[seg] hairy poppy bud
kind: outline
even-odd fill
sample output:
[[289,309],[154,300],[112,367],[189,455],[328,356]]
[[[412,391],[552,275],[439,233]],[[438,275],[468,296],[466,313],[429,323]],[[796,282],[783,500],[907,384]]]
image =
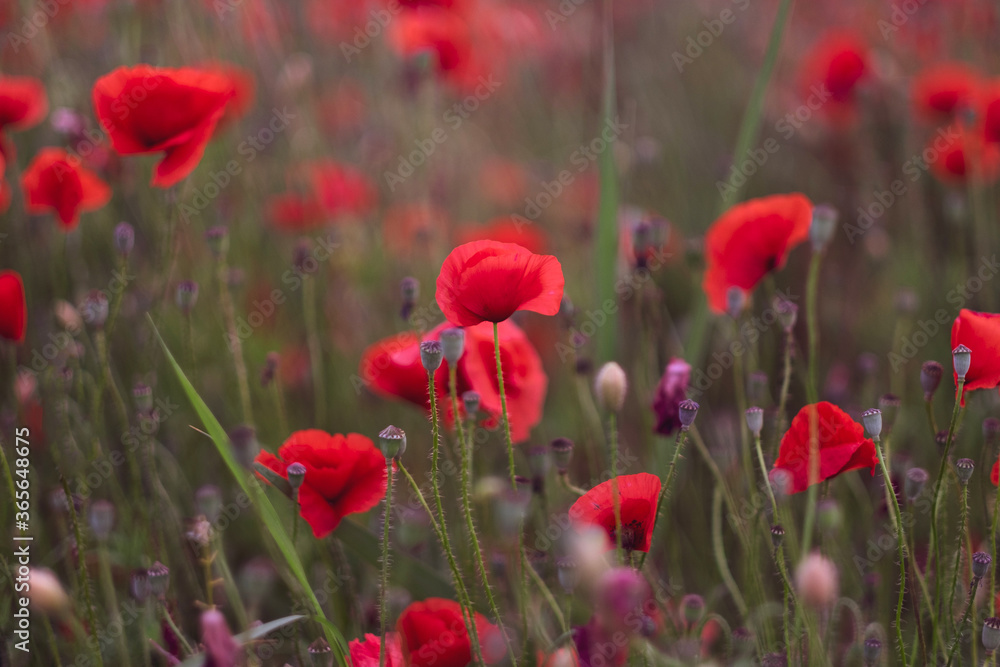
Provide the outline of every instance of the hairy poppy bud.
[[188,315],[193,309],[197,302],[199,291],[198,283],[188,280],[179,282],[176,289],[176,304],[183,314]]
[[463,392],[462,397],[463,404],[467,416],[473,417],[478,413],[481,400],[480,394],[473,390],[470,390]]
[[865,411],[862,415],[862,419],[865,429],[876,443],[879,441],[882,428],[882,414],[880,410],[873,408]]
[[619,412],[623,407],[627,389],[627,377],[620,365],[615,362],[608,362],[601,367],[595,378],[595,391],[598,401],[602,408],[614,412]]
[[759,407],[754,406],[747,409],[745,412],[746,421],[748,428],[755,437],[759,437],[763,426],[763,410]]
[[148,569],[147,574],[151,594],[161,599],[167,592],[169,585],[169,568],[158,561]]
[[956,474],[959,480],[962,485],[967,485],[974,471],[975,465],[973,460],[968,458],[962,458],[955,462]]
[[299,489],[302,485],[307,471],[306,467],[300,462],[294,462],[287,467],[286,472],[288,481],[293,491],[296,495]]
[[679,404],[679,418],[682,430],[687,430],[693,423],[696,417],[699,408],[699,404],[689,399],[686,399]]
[[416,278],[410,277],[406,277],[401,280],[400,285],[400,290],[401,306],[400,315],[403,320],[408,320],[419,296],[419,282]]
[[920,380],[924,395],[925,401],[930,401],[940,384],[943,373],[943,367],[939,362],[931,360],[923,363],[921,370]]
[[421,362],[427,372],[434,373],[440,366],[443,359],[443,348],[441,343],[437,341],[423,341],[419,346]]
[[972,571],[974,580],[981,580],[989,571],[992,559],[990,555],[984,552],[975,552],[972,557]]
[[566,438],[557,438],[552,441],[550,445],[552,451],[555,464],[557,468],[560,472],[565,472],[568,468],[572,459],[574,444],[572,441]]
[[461,328],[455,327],[443,330],[440,335],[440,340],[443,350],[444,357],[448,362],[450,367],[454,367],[461,357],[464,351],[465,337],[465,331]]
[[954,370],[959,380],[964,380],[971,364],[971,355],[972,351],[964,345],[960,344],[952,351]]
[[[907,499],[912,503],[921,494],[929,478],[928,472],[922,468],[916,467],[907,471],[904,484],[904,493]],[[890,482],[886,480],[887,485]]]
[[1000,648],[1000,618],[994,617],[990,617],[985,620],[982,633],[982,642],[987,652],[991,653]]
[[386,459],[399,458],[405,451],[407,442],[405,432],[401,429],[391,424],[379,433],[379,442],[381,450]]
[[809,232],[812,245],[814,252],[819,252],[823,250],[829,242],[834,232],[839,215],[838,211],[830,205],[822,204],[814,207],[812,219]]
[[123,257],[127,257],[133,249],[135,239],[134,228],[128,222],[120,222],[114,229],[113,235],[115,247]]

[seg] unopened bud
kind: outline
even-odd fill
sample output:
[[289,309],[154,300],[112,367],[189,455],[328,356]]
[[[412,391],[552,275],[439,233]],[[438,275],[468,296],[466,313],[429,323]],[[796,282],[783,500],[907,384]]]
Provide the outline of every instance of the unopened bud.
[[954,369],[958,379],[964,381],[966,375],[971,365],[971,350],[964,345],[960,344],[952,351]]
[[405,432],[401,429],[393,425],[388,426],[379,433],[379,444],[382,452],[386,459],[399,458],[405,451],[407,442]]
[[331,648],[324,638],[320,637],[310,644],[307,650],[313,667],[329,667],[333,662],[333,656]]
[[598,402],[602,408],[614,412],[619,412],[623,407],[627,390],[627,377],[620,365],[615,362],[608,362],[601,367],[595,378],[595,392]]
[[421,362],[426,371],[433,374],[440,366],[443,359],[443,348],[441,343],[437,341],[423,341],[419,346]]
[[705,601],[702,596],[695,594],[688,594],[683,597],[681,603],[682,612],[687,623],[692,626],[697,624],[703,616],[705,611]]
[[678,416],[682,430],[688,430],[695,420],[700,405],[693,400],[687,399],[678,403]]
[[473,417],[478,413],[481,400],[480,394],[473,390],[469,390],[462,393],[463,404],[467,416]]
[[878,664],[882,648],[882,642],[876,638],[870,638],[865,640],[863,647],[863,656],[866,667],[873,667]]
[[25,593],[32,608],[49,616],[61,617],[71,609],[71,600],[54,572],[46,568],[30,568],[28,572],[28,584]]
[[408,320],[419,296],[419,282],[416,278],[410,277],[401,279],[400,286],[401,309],[400,313],[402,320]]
[[754,406],[749,408],[745,411],[746,422],[749,430],[756,437],[760,436],[763,426],[763,422],[764,412],[762,408]]
[[812,219],[809,232],[812,245],[814,252],[820,252],[825,248],[831,239],[836,226],[839,215],[838,211],[830,205],[821,204],[814,207]]
[[795,572],[795,585],[801,599],[804,603],[814,607],[821,608],[831,605],[837,599],[839,586],[839,577],[837,569],[833,562],[818,553],[809,553],[798,565]]
[[783,542],[785,535],[785,529],[780,525],[772,525],[770,531],[771,533],[772,543],[775,548],[779,547]]
[[192,311],[197,302],[199,291],[198,283],[188,280],[179,282],[176,291],[176,303],[181,312],[186,315]]

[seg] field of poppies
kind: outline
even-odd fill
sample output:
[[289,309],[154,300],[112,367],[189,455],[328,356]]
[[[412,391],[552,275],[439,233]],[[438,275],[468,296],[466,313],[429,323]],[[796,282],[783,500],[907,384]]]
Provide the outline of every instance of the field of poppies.
[[704,0],[0,0],[0,667],[667,667],[679,665],[994,665],[1000,648],[1000,589],[993,564],[1000,521],[1000,261],[1000,6],[986,0]]

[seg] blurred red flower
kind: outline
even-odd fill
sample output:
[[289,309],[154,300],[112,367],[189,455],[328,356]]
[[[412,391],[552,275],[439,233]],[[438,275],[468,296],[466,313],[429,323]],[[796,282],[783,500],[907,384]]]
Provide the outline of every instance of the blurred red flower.
[[470,326],[483,322],[502,322],[519,310],[526,310],[546,315],[554,315],[559,311],[564,289],[564,278],[560,263],[555,257],[535,254],[516,244],[486,240],[469,243],[456,247],[445,260],[437,280],[436,300],[448,320],[462,326]]
[[672,358],[666,367],[663,375],[657,387],[653,404],[653,408],[657,421],[655,432],[664,435],[669,435],[677,430],[681,425],[679,417],[679,404],[687,398],[686,393],[690,379],[691,367],[686,361],[680,358]]
[[835,124],[842,125],[852,121],[854,116],[855,94],[858,83],[868,73],[868,46],[862,39],[853,33],[835,31],[822,38],[806,57],[802,78],[803,95],[815,97],[820,103],[819,112]]
[[476,241],[485,241],[490,240],[501,243],[516,244],[533,253],[544,253],[548,246],[548,240],[543,230],[536,224],[526,218],[521,218],[514,216],[503,216],[491,220],[483,224],[468,224],[459,229],[457,233],[457,241],[460,245]]
[[20,274],[12,270],[0,271],[0,337],[18,343],[23,342],[25,338],[27,317],[26,300],[23,282]]
[[776,195],[747,201],[731,208],[712,224],[706,236],[707,265],[703,284],[711,309],[717,312],[725,312],[728,290],[733,286],[750,293],[768,272],[783,266],[791,249],[808,238],[812,214],[812,202],[802,194]]
[[74,229],[78,222],[80,213],[99,209],[109,202],[111,195],[110,187],[94,173],[78,165],[80,161],[59,148],[45,148],[38,153],[22,175],[22,187],[30,214],[52,211],[57,215],[63,228],[67,231]]
[[38,124],[43,120],[48,110],[48,103],[46,93],[42,81],[29,77],[17,77],[0,75],[0,133],[9,128],[13,130],[25,130]]
[[368,437],[357,434],[331,434],[315,429],[294,432],[278,450],[278,457],[264,450],[254,460],[287,480],[287,467],[293,463],[300,463],[307,469],[299,493],[300,516],[311,526],[315,538],[323,538],[332,532],[346,515],[367,511],[377,505],[384,496],[387,484],[386,462],[384,456]]
[[434,6],[425,6],[403,12],[394,19],[389,29],[389,40],[392,47],[403,57],[412,58],[425,54],[432,54],[436,68],[444,78],[454,83],[460,83],[468,78],[473,59],[473,50],[469,27],[465,19],[454,11]]
[[420,202],[393,205],[383,214],[381,239],[388,253],[398,257],[418,257],[423,258],[432,256],[432,250],[445,234],[449,226],[447,212],[428,203]]
[[6,159],[3,153],[0,151],[0,214],[6,211],[10,203],[11,197],[11,188],[4,178],[4,174],[6,167]]
[[[402,652],[409,667],[466,667],[472,660],[471,646],[460,605],[455,601],[439,598],[430,598],[410,604],[403,612],[397,622],[397,630],[402,640]],[[481,614],[475,612],[475,625],[484,660],[488,664],[499,662],[505,655],[505,644],[501,632]]]
[[813,407],[817,418],[817,439],[819,458],[819,472],[817,482],[822,482],[842,473],[869,467],[873,476],[878,462],[877,451],[873,441],[864,437],[864,428],[838,407],[826,401],[803,407],[794,418],[788,431],[782,439],[774,469],[782,469],[791,473],[791,483],[787,493],[798,493],[808,489],[810,473],[810,433]]
[[[354,639],[348,645],[351,667],[380,667],[381,637],[368,633],[362,638]],[[403,659],[400,634],[394,632],[386,632],[386,658],[384,667],[406,667]]]
[[614,487],[617,482],[622,528],[622,545],[625,550],[648,552],[651,544],[653,527],[656,520],[661,483],[658,476],[647,473],[617,476],[616,480],[608,480],[594,487],[576,501],[569,510],[569,518],[575,522],[597,526],[608,532],[610,539],[609,548],[615,548],[617,541],[616,534],[615,502]]
[[960,62],[944,62],[929,67],[920,72],[915,78],[912,85],[912,96],[913,104],[918,115],[931,122],[949,121],[964,107],[970,107],[974,104],[975,96],[979,87],[979,76],[972,68]]
[[192,172],[199,162],[210,139],[232,100],[238,96],[233,78],[219,72],[217,65],[211,70],[188,68],[172,69],[139,65],[134,67],[121,67],[97,80],[92,91],[93,102],[100,124],[110,136],[113,147],[120,155],[166,153],[155,169],[152,185],[165,188],[174,185]]
[[[979,312],[966,309],[962,309],[953,324],[951,331],[951,349],[964,345],[971,350],[971,363],[966,375],[961,405],[965,405],[965,396],[970,391],[980,389],[990,389],[1000,386],[1000,314]],[[957,388],[957,374],[953,372],[953,377]]]
[[271,195],[267,200],[265,219],[275,228],[284,232],[299,233],[310,230],[323,224],[326,220],[322,207],[312,197],[292,192]]
[[[512,441],[521,442],[529,437],[531,429],[541,421],[548,380],[537,351],[519,327],[509,321],[499,323],[500,352],[504,371],[504,384],[507,397]],[[360,363],[359,374],[373,391],[382,396],[405,400],[427,410],[429,406],[427,374],[421,363],[418,338],[409,332],[381,340],[367,348]],[[502,412],[496,370],[492,325],[487,322],[466,329],[465,351],[456,368],[458,394],[471,389],[481,394],[480,410],[491,416],[484,424],[488,427],[497,424]],[[448,363],[444,362],[435,375],[437,402],[448,425],[454,423],[454,414],[450,405]],[[423,340],[439,340],[441,331],[455,326],[446,321],[428,333]]]
[[369,213],[375,202],[375,190],[369,178],[359,170],[354,167],[331,160],[323,160],[307,164],[307,170],[311,184],[317,200],[331,218],[350,217],[359,218]]
[[980,88],[978,102],[978,115],[981,120],[984,139],[993,143],[1000,142],[1000,80],[994,80]]
[[[960,184],[970,181],[980,183],[993,181],[1000,173],[1000,145],[985,140],[984,126],[980,123],[970,128],[960,123],[955,123],[938,131],[937,135],[930,140],[923,154],[935,176],[946,183]],[[927,156],[934,156],[928,161]]]

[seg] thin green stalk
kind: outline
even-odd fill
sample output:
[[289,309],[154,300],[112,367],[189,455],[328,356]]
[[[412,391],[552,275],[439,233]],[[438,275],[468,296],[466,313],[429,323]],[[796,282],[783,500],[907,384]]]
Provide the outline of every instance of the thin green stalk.
[[228,563],[221,540],[216,534],[216,555],[215,559],[219,569],[228,600],[232,607],[241,631],[249,630],[249,617]]
[[745,617],[748,613],[748,608],[744,598],[730,570],[722,534],[722,503],[723,493],[721,488],[717,483],[713,492],[713,521],[712,526],[714,555],[719,572],[741,616]]
[[931,432],[931,437],[935,439],[938,431],[934,414],[932,401],[928,400],[925,400],[925,410]]
[[969,618],[972,608],[977,590],[981,580],[974,578],[970,586],[966,608],[959,624],[956,628],[955,634],[946,665],[946,667],[950,667],[954,658],[956,650],[961,642],[962,631]]
[[96,662],[99,667],[104,665],[98,636],[99,630],[96,617],[96,613],[91,593],[91,583],[88,569],[86,565],[86,546],[69,484],[65,476],[60,475],[60,479],[65,495],[76,546],[80,584],[83,591],[85,609],[91,637],[91,647]]
[[526,555],[522,550],[522,565],[526,568],[529,575],[555,616],[560,628],[563,633],[569,632],[570,628],[564,615],[559,605],[551,591],[537,572],[532,565],[528,562]]
[[322,354],[318,325],[315,282],[310,276],[303,281],[303,308],[307,337],[307,344],[309,351],[314,391],[314,416],[317,424],[323,424],[325,420],[325,414],[326,404]]
[[[604,150],[598,155],[599,187],[599,199],[596,232],[594,275],[599,303],[617,302],[618,296],[615,291],[618,251],[619,188],[614,150]],[[601,102],[603,127],[610,127],[616,115],[616,80],[613,20],[613,0],[604,0],[602,7],[602,98]],[[596,331],[596,345],[599,358],[606,361],[612,359],[615,355],[618,330],[618,308],[611,312],[607,312],[607,322]]]
[[[956,396],[945,446],[941,459],[938,476],[935,482],[934,493],[932,501],[931,530],[930,542],[931,548],[929,553],[933,555],[935,571],[939,569],[942,561],[940,541],[938,535],[938,519],[940,508],[940,501],[943,484],[947,472],[948,458],[952,444],[956,425],[960,413],[963,409],[961,405],[963,397],[965,378],[958,378]],[[941,586],[943,577],[935,575],[935,603],[939,605],[942,598]]]
[[[906,571],[906,541],[903,521],[897,498],[893,489],[889,472],[886,466],[884,454],[880,451],[879,462],[882,470],[885,492],[893,511],[897,536],[898,554],[900,561],[900,574],[899,591],[895,616],[896,645],[900,663],[905,667],[908,665],[903,636],[901,620],[905,593]],[[879,442],[877,435],[874,441]]]
[[387,458],[386,463],[388,481],[386,491],[383,524],[380,583],[379,596],[380,632],[379,667],[385,667],[387,654],[388,599],[389,573],[389,537],[391,521],[392,494],[393,484],[393,463],[391,458]]
[[779,443],[781,437],[785,430],[785,426],[787,422],[785,411],[790,388],[790,384],[792,373],[792,350],[794,343],[794,335],[792,329],[787,329],[783,365],[783,378],[780,392],[778,410],[777,416],[779,427],[777,431],[777,436]]
[[162,598],[159,600],[162,613],[164,619],[175,636],[181,644],[183,648],[185,656],[193,655],[195,652],[191,645],[180,630],[167,607],[166,600]]
[[495,353],[498,383],[501,402],[503,424],[508,456],[509,475],[512,487],[516,492],[517,488],[515,469],[514,453],[509,421],[500,350],[498,323],[494,322],[493,325]]
[[608,415],[608,422],[611,478],[612,482],[612,492],[613,512],[615,520],[615,540],[618,562],[624,563],[622,536],[621,498],[619,490],[618,471],[618,461],[619,457],[616,415],[614,411],[610,411]]
[[[97,551],[100,571],[101,588],[109,613],[112,625],[121,626],[121,616],[116,593],[107,549],[104,544],[100,544]],[[117,640],[121,663],[125,667],[130,667],[131,663],[124,632],[118,634]]]
[[[995,498],[993,519],[991,527],[989,546],[996,545],[996,541],[998,528],[998,519],[1000,519],[1000,488],[998,488]],[[990,591],[996,591],[996,567],[990,567]],[[996,595],[991,595],[989,603],[990,607],[990,617],[996,616]]]
[[283,437],[290,433],[287,415],[282,394],[276,378],[271,381],[271,387],[272,397],[278,417],[278,421],[282,436]]
[[51,650],[55,667],[62,667],[62,663],[56,643],[56,638],[50,621],[47,615],[43,614],[41,616],[44,629],[45,629],[46,639]]
[[764,487],[766,488],[772,510],[773,521],[777,521],[778,513],[777,504],[769,478],[768,472],[763,454],[760,433],[755,433],[754,438],[756,452],[762,475]]
[[[806,299],[808,342],[808,367],[807,400],[810,405],[815,405],[818,401],[818,341],[819,333],[817,309],[818,286],[822,252],[814,251],[809,268],[806,291]],[[818,497],[819,458],[818,427],[818,414],[814,407],[810,412],[809,474],[808,478],[809,484],[802,540],[802,555],[810,551],[815,520],[815,514]]]
[[958,573],[961,568],[961,559],[963,551],[967,526],[968,506],[968,488],[967,484],[962,484],[961,494],[960,521],[958,535],[958,543],[955,556],[952,581],[950,591],[949,617],[952,617],[955,604],[955,598],[958,579]]
[[218,259],[217,268],[217,279],[221,306],[226,324],[229,337],[229,346],[236,375],[243,418],[245,423],[250,425],[254,423],[247,370],[242,347],[242,340],[237,331],[234,306],[229,288],[227,264],[224,255]]
[[[661,492],[658,500],[657,509],[652,530],[652,534],[650,550],[652,550],[657,544],[656,538],[657,534],[656,530],[660,523],[660,518],[664,511],[664,507],[669,497],[669,490],[675,477],[677,465],[687,437],[687,429],[683,428],[678,430],[675,440],[674,450],[666,477],[665,477],[661,486]],[[639,569],[642,569],[649,552],[640,556]]]
[[778,566],[782,581],[783,591],[783,607],[782,616],[784,651],[787,663],[791,665],[790,602],[793,597],[793,587],[789,576],[784,554],[784,547],[782,543],[775,550],[775,559]]

